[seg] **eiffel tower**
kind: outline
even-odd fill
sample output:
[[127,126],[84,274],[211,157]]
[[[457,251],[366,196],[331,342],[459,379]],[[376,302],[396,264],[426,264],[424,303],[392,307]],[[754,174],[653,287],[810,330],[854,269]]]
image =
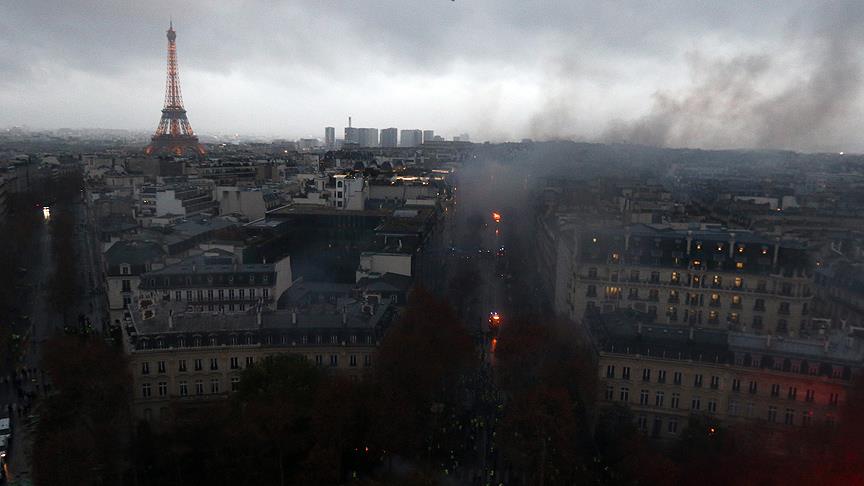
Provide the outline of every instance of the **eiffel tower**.
[[205,150],[194,133],[187,118],[186,111],[183,105],[180,88],[176,48],[176,33],[171,22],[167,31],[168,47],[166,93],[160,121],[155,133],[151,138],[151,142],[145,149],[145,154],[171,154],[179,156],[189,154],[201,156],[205,155]]

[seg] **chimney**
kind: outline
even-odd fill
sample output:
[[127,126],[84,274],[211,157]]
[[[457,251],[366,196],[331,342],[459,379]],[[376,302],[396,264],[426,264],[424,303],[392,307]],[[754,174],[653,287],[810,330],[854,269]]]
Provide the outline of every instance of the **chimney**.
[[292,309],[291,314],[291,324],[295,326],[297,325],[297,320],[298,322],[296,309]]
[[343,327],[347,326],[347,310],[345,306],[343,306],[342,311],[342,323]]
[[173,330],[174,326],[173,320],[173,316],[174,312],[173,309],[170,309],[168,315],[168,326],[169,330]]
[[643,325],[641,321],[638,321],[637,324],[637,333],[638,335],[642,335],[642,325]]
[[349,128],[352,127],[352,118],[350,115],[348,118],[348,126]]
[[257,325],[260,329],[262,327],[262,323],[263,321],[261,308],[260,304],[257,308],[256,317]]
[[770,334],[768,334],[766,340],[766,347],[770,348],[771,347],[772,339],[772,335]]
[[690,326],[689,330],[689,334],[688,339],[691,341],[695,340],[694,339],[694,329],[696,329],[692,326]]

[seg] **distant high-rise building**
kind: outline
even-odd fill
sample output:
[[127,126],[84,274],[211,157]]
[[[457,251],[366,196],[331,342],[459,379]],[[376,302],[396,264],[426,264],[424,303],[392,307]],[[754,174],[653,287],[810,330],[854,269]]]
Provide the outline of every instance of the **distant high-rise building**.
[[358,133],[359,145],[362,147],[377,147],[379,143],[378,140],[378,128],[359,128]]
[[458,136],[454,136],[453,141],[458,142],[469,142],[470,138],[469,134],[465,133],[463,133]]
[[325,147],[329,149],[333,149],[335,144],[335,127],[325,127]]
[[380,147],[396,147],[398,139],[398,129],[392,127],[381,130],[380,141]]
[[422,134],[423,136],[423,143],[427,143],[433,141],[435,136],[434,135],[434,130],[424,130]]
[[359,145],[359,132],[357,128],[352,127],[352,119],[349,115],[348,120],[348,127],[344,127],[344,145],[351,145],[349,144]]
[[422,131],[418,129],[411,129],[407,130],[401,130],[400,135],[400,146],[405,147],[415,147],[420,145],[422,141]]
[[359,132],[357,128],[351,127],[344,127],[344,145],[352,144],[359,145]]

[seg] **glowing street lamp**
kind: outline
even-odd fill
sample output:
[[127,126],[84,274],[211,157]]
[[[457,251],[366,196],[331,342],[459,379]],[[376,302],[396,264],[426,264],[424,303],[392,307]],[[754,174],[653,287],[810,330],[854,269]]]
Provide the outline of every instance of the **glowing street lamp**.
[[501,219],[501,214],[497,212],[492,212],[492,217],[495,222],[496,223],[500,223]]

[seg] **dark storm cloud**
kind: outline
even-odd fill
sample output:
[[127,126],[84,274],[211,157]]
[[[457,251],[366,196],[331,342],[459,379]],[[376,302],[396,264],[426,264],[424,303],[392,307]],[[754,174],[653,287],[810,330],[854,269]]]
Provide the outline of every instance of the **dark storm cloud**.
[[[177,26],[182,83],[193,123],[201,130],[255,132],[284,136],[316,135],[324,124],[338,124],[348,112],[366,124],[431,127],[450,136],[466,130],[476,137],[612,138],[659,144],[683,144],[821,147],[808,133],[847,122],[857,100],[858,55],[849,47],[858,41],[858,4],[814,4],[803,2],[591,2],[524,0],[450,0],[206,1],[10,0],[0,5],[0,125],[23,123],[44,127],[95,123],[146,129],[158,114],[164,66],[164,31],[170,15]],[[854,16],[835,19],[849,34],[829,29],[830,5],[835,12],[854,7]],[[781,91],[766,93],[765,84],[785,69],[790,70]],[[852,134],[839,129],[827,145],[844,143]],[[782,51],[805,62],[791,67]],[[789,128],[778,128],[777,119],[794,119]],[[712,130],[718,135],[706,138],[700,129]]]

